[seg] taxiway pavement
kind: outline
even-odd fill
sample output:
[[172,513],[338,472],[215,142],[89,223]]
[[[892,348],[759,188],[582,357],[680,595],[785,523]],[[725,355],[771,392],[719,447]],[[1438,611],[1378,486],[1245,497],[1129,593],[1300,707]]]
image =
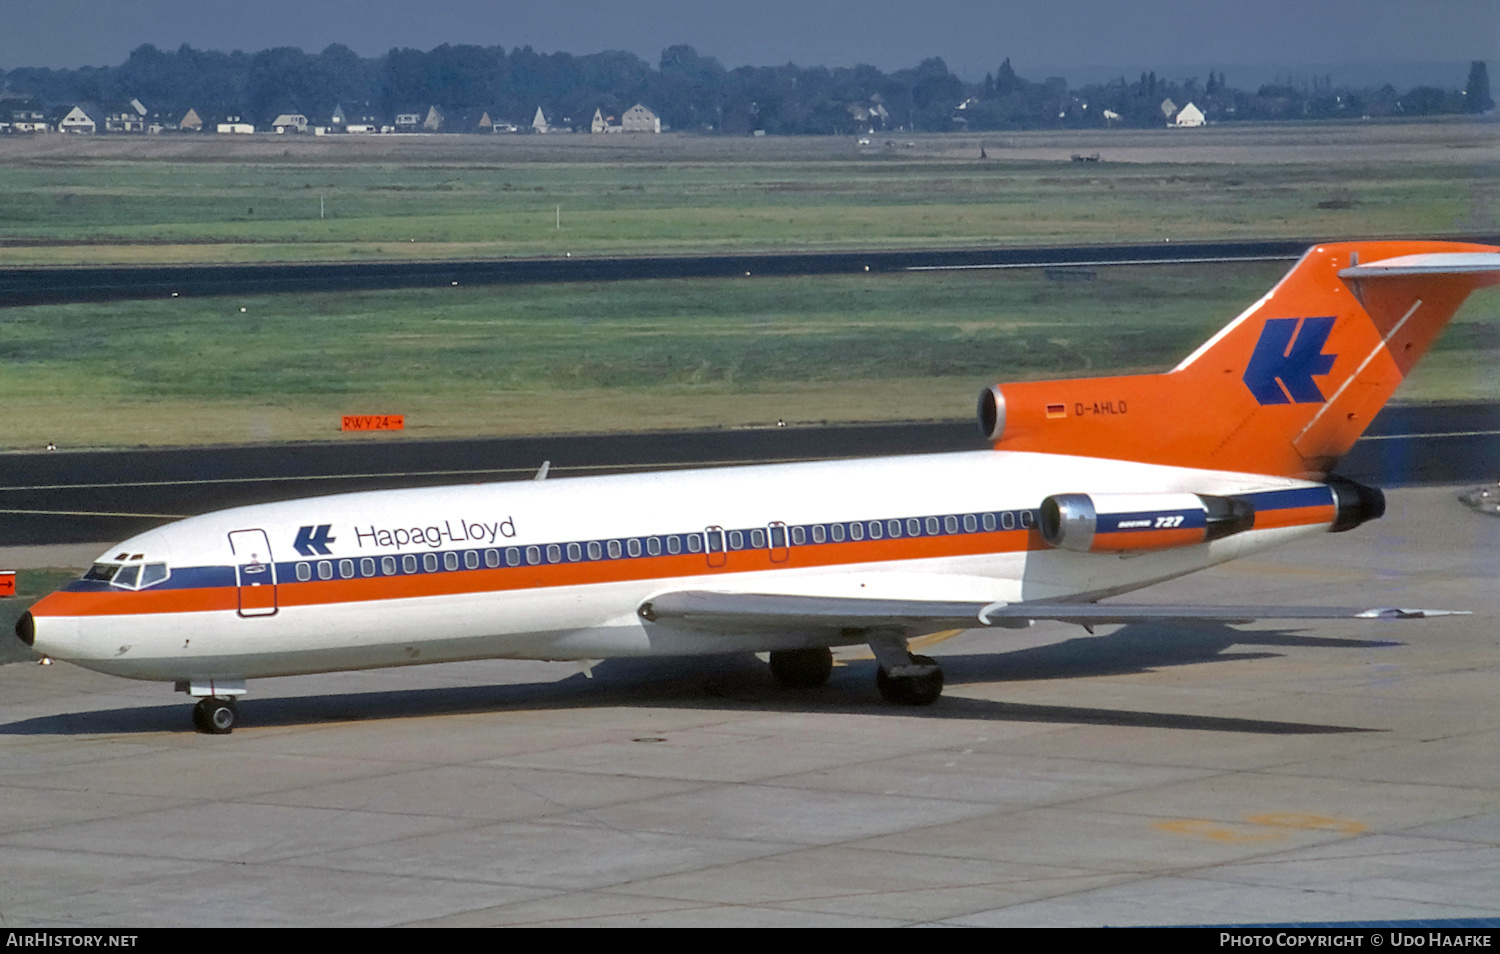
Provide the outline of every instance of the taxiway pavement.
[[968,634],[933,648],[949,676],[945,696],[929,709],[893,708],[878,699],[871,662],[851,658],[820,691],[780,691],[754,658],[602,663],[588,680],[573,665],[498,661],[253,682],[234,735],[209,738],[191,730],[188,701],[161,686],[99,676],[65,664],[0,666],[0,917],[8,927],[207,925],[1116,925],[1478,918],[1500,915],[1500,635],[1500,520],[1465,509],[1450,486],[1391,490],[1385,519],[1141,592],[1143,600],[1470,608],[1476,615],[1407,622],[1110,628],[1095,637],[1062,625]]

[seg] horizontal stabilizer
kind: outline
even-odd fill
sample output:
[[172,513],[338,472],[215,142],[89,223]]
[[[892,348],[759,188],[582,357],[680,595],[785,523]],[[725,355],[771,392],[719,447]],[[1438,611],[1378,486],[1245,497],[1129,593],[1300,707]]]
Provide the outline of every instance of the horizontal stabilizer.
[[1183,621],[1248,622],[1264,619],[1412,619],[1451,615],[1468,615],[1466,611],[1369,607],[1219,606],[1037,602],[995,603],[856,598],[698,591],[681,591],[659,595],[639,606],[638,615],[651,622],[673,622],[691,627],[749,629],[795,626],[864,629],[884,628],[923,629],[1016,625],[1035,620],[1053,620],[1087,625],[1179,620]]
[[1433,253],[1404,255],[1342,269],[1338,274],[1342,280],[1406,276],[1464,275],[1492,275],[1500,280],[1500,252],[1459,252],[1455,253]]

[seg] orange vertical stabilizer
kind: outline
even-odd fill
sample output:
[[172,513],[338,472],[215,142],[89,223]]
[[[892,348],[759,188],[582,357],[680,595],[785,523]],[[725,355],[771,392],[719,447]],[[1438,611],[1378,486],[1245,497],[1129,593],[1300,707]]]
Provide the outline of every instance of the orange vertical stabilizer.
[[1393,241],[1326,244],[1314,247],[1264,296],[1169,373],[1002,384],[980,394],[980,423],[997,449],[1067,454],[1321,480],[1354,443],[1469,294],[1477,288],[1500,283],[1500,248],[1456,243]]

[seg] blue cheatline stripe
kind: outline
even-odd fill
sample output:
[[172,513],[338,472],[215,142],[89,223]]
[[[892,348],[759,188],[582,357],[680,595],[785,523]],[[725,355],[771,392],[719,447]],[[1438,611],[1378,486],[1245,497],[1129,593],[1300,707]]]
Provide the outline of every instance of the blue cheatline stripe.
[[[703,554],[705,542],[713,552],[766,550],[809,545],[824,546],[903,538],[960,536],[981,533],[1014,531],[1027,532],[1037,524],[1036,510],[1001,511],[900,517],[776,527],[774,541],[767,526],[716,531],[705,541],[705,531],[496,547],[476,547],[367,555],[335,555],[275,563],[277,585],[355,579],[545,566]],[[235,565],[172,567],[169,578],[144,590],[232,587],[237,585]],[[103,582],[78,580],[63,588],[70,592],[121,592],[130,590]],[[395,573],[385,573],[384,558],[396,560]],[[352,562],[351,575],[341,573],[343,560]],[[468,553],[476,554],[477,566],[469,566]],[[374,562],[373,572],[366,573],[365,559]],[[428,556],[436,560],[436,568],[429,569]],[[326,576],[320,574],[320,564],[327,564]],[[299,579],[299,566],[309,579]],[[415,561],[415,569],[409,569],[408,558]],[[450,555],[457,565],[449,567]]]
[[1313,487],[1233,495],[1236,497],[1250,502],[1257,511],[1287,509],[1330,505],[1334,503],[1333,492],[1327,485]]

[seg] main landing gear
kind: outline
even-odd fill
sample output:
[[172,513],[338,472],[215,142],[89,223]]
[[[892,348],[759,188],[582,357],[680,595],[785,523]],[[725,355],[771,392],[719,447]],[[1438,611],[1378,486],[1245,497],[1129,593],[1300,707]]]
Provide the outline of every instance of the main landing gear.
[[[877,688],[886,701],[897,705],[920,706],[930,705],[940,697],[944,682],[943,671],[931,657],[910,654],[905,639],[900,633],[873,634],[869,644],[879,663],[876,676]],[[832,667],[832,653],[826,648],[775,651],[770,654],[770,669],[777,683],[786,688],[814,688],[828,682]]]
[[832,672],[832,654],[830,648],[821,648],[774,651],[770,653],[770,669],[777,683],[785,688],[814,688],[826,684]]
[[237,708],[232,697],[228,698],[204,697],[194,706],[192,714],[193,723],[199,732],[210,734],[230,734],[238,720]]

